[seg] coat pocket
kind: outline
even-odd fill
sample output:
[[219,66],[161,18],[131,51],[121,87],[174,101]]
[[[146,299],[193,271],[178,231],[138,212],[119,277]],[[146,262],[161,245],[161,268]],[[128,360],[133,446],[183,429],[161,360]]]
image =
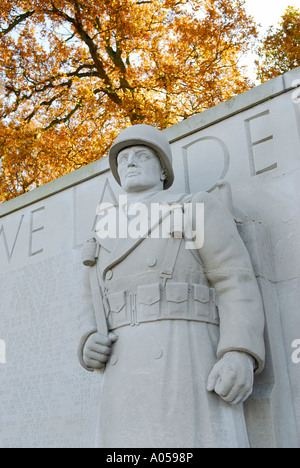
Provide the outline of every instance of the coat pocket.
[[172,282],[167,283],[166,290],[166,298],[168,306],[168,315],[173,318],[182,318],[187,317],[188,292],[188,283],[177,283]]
[[109,302],[110,313],[108,319],[109,325],[111,329],[123,324],[126,319],[126,310],[125,306],[126,304],[126,300],[125,291],[120,291],[122,292],[115,293],[108,295],[108,304]]
[[111,294],[108,297],[108,299],[110,307],[110,311],[114,313],[120,313],[123,308],[124,308],[125,304],[125,292],[123,291],[117,293]]
[[202,317],[205,319],[208,319],[210,315],[210,288],[206,286],[202,285],[193,285],[194,291],[195,314],[197,318]]
[[158,319],[160,314],[160,287],[159,283],[157,283],[148,285],[138,286],[137,291],[137,295],[138,321],[147,321],[147,318],[152,319]]

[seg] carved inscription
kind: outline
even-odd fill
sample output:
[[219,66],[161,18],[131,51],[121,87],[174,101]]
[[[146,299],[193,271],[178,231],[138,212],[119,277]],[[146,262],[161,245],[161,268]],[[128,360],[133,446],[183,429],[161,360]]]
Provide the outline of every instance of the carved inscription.
[[293,92],[291,98],[293,105],[298,132],[299,138],[300,140],[300,79],[297,79],[293,81],[292,86],[293,88],[297,88]]
[[14,238],[13,244],[11,249],[9,249],[6,232],[3,223],[0,229],[0,238],[2,237],[4,245],[5,250],[7,257],[9,263],[13,255],[15,248],[19,235],[22,224],[24,219],[24,215],[22,215],[20,219],[20,221],[17,228],[16,234]]
[[[189,162],[193,153],[196,155],[196,161],[202,161],[203,167],[209,168],[209,172],[213,174],[214,181],[209,181],[208,187],[204,182],[201,188],[211,193],[217,186],[218,180],[223,179],[227,174],[230,162],[229,151],[224,141],[219,138],[212,136],[207,136],[198,139],[190,143],[182,148],[185,178],[185,189],[186,193],[191,193],[192,190],[191,185],[191,176],[193,172],[189,166]],[[201,174],[201,171],[197,171],[197,186],[202,185],[198,180],[202,177],[207,180],[207,174]]]
[[[45,251],[41,245],[43,239],[38,234],[45,229],[41,221],[37,219],[40,214],[45,211],[45,206],[43,206],[31,211],[27,215],[22,214],[18,220],[15,225],[14,231],[9,233],[4,221],[0,226],[0,242],[2,241],[4,248],[5,256],[8,263],[10,263],[14,254],[16,247],[21,235],[22,230],[26,228],[26,225],[29,225],[29,231],[27,231],[26,236],[28,239],[28,256],[30,257],[41,254]],[[30,218],[28,223],[26,218]],[[37,243],[40,247],[36,248]],[[24,237],[23,240],[24,243]]]
[[[0,365],[0,392],[1,404],[5,411],[1,413],[1,424],[5,429],[2,434],[0,426],[0,447],[17,445],[21,447],[61,447],[84,446],[88,444],[89,426],[92,422],[90,411],[97,404],[93,400],[98,390],[96,386],[91,394],[90,383],[78,365],[76,353],[77,345],[78,313],[81,306],[82,284],[82,269],[80,253],[74,250],[67,253],[62,253],[45,259],[41,256],[37,261],[17,270],[13,270],[0,277],[0,293],[5,293],[4,304],[1,300],[1,323],[0,336],[6,340],[7,365]],[[38,223],[33,225],[33,231],[42,227]],[[33,214],[33,224],[37,219],[37,214]]]
[[5,364],[6,362],[6,344],[4,340],[0,339],[0,364]]
[[69,302],[74,297],[73,286],[73,282],[80,284],[80,276],[81,270],[73,262],[68,254],[62,254],[43,260],[39,260],[37,263],[29,265],[18,270],[14,276],[12,283],[12,289],[10,307],[11,311],[19,314],[20,304],[22,304],[23,311],[28,311],[33,315],[36,313],[40,315],[47,311],[58,304],[64,304],[66,299]]
[[245,125],[249,156],[249,160],[250,174],[252,177],[271,170],[277,168],[277,162],[273,162],[264,166],[260,160],[259,155],[260,149],[264,155],[266,154],[268,155],[267,160],[269,157],[270,152],[272,158],[272,152],[269,147],[263,146],[265,147],[260,146],[272,141],[274,137],[273,134],[266,133],[265,135],[261,134],[258,138],[254,136],[255,132],[255,127],[260,129],[266,127],[268,123],[267,119],[271,111],[267,110],[245,120]]
[[40,250],[33,251],[33,238],[35,233],[39,232],[44,230],[44,226],[35,227],[35,214],[45,210],[45,209],[44,205],[43,207],[37,209],[33,211],[31,211],[30,216],[30,227],[29,246],[29,256],[33,256],[36,255],[43,253],[43,248],[39,249]]
[[0,448],[76,448],[87,447],[90,442],[89,432],[95,432],[93,425],[93,415],[90,408],[96,408],[96,402],[93,395],[98,395],[98,390],[96,386],[83,376],[76,363],[74,366],[67,366],[50,372],[46,369],[42,372],[36,372],[34,367],[27,373],[20,374],[10,377],[14,385],[10,390],[5,380],[3,381],[6,392],[1,392],[1,406],[5,409],[1,417],[1,426],[6,428],[1,432],[0,443]]

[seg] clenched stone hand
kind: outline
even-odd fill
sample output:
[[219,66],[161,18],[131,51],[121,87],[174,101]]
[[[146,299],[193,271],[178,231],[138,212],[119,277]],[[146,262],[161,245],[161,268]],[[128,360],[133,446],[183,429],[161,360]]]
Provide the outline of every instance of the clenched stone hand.
[[235,405],[241,402],[244,402],[252,392],[254,377],[254,368],[255,360],[249,355],[242,352],[233,351],[225,354],[222,359],[215,364],[209,376],[207,386],[207,391],[215,391],[224,401]]

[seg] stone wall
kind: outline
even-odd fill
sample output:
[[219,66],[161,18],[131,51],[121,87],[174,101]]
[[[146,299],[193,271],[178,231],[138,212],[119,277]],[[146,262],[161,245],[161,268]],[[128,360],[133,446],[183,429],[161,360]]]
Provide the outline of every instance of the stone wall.
[[[300,313],[300,105],[297,98],[300,93],[292,87],[300,76],[299,68],[164,131],[173,149],[175,182],[170,191],[183,192],[210,191],[228,204],[227,181],[231,186],[235,218],[241,234],[249,250],[263,297],[266,317],[267,362],[265,371],[258,377],[253,394],[245,406],[250,441],[253,447],[300,447],[300,351]],[[98,203],[119,197],[120,189],[110,174],[107,157],[0,206],[0,447],[92,447],[95,430],[96,405],[101,385],[101,375],[88,373],[79,366],[76,357],[78,313],[82,305],[81,246],[93,225]]]

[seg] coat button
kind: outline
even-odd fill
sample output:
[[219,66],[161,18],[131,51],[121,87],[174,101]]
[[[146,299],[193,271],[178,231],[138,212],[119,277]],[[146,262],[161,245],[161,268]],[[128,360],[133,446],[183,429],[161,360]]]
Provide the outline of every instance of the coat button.
[[106,274],[106,280],[111,280],[113,276],[113,274],[112,270],[108,270]]
[[157,360],[161,358],[163,354],[163,353],[162,349],[158,349],[154,351],[153,354],[153,358]]
[[147,265],[150,267],[154,267],[156,265],[157,261],[158,260],[154,257],[148,257],[147,261]]
[[111,355],[109,362],[111,365],[115,365],[117,363],[118,359],[117,355],[116,354],[112,354],[114,355]]

